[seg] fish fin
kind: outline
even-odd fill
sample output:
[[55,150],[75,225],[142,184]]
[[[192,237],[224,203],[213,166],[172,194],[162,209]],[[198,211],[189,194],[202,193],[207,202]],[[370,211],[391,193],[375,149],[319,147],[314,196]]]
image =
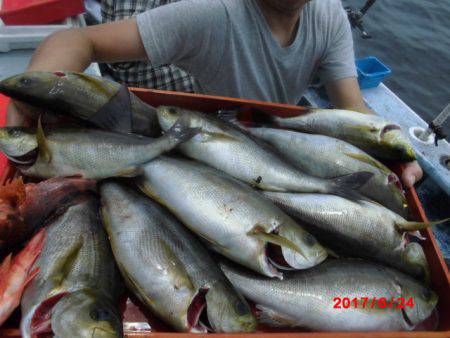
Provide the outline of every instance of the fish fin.
[[370,165],[382,171],[384,173],[389,174],[393,173],[387,167],[380,162],[376,160],[369,155],[364,153],[356,153],[344,152],[345,155],[352,158],[360,161]]
[[164,137],[168,137],[174,139],[176,142],[181,143],[185,142],[189,140],[196,135],[200,133],[203,129],[196,127],[190,127],[189,123],[189,119],[187,115],[182,115],[172,126],[164,135]]
[[201,143],[205,143],[209,141],[227,141],[238,142],[241,141],[232,136],[223,133],[204,131],[202,131],[201,136]]
[[90,116],[87,120],[101,128],[107,130],[122,133],[132,133],[132,108],[131,104],[130,93],[127,87],[123,85],[121,85],[120,89],[111,97],[109,101],[102,106],[96,113]]
[[172,281],[175,283],[171,286],[177,290],[184,288],[194,291],[194,286],[184,266],[180,260],[167,243],[160,238],[161,253],[163,254],[159,257],[166,261],[167,266],[170,266],[170,273],[172,276]]
[[11,265],[12,253],[10,253],[3,261],[0,266],[0,279],[1,281],[1,277],[5,276],[9,270]]
[[150,198],[159,204],[167,208],[168,209],[170,209],[168,205],[160,198],[149,188],[147,186],[144,182],[140,181],[139,180],[136,184],[141,191]]
[[135,166],[127,168],[126,168],[116,172],[115,176],[120,177],[135,177],[139,172],[140,168]]
[[260,226],[256,226],[246,234],[249,236],[254,237],[265,242],[268,242],[279,246],[288,248],[296,252],[302,256],[306,259],[308,258],[306,256],[299,246],[294,243],[288,239],[277,234],[271,233],[267,233],[264,228]]
[[53,280],[57,284],[62,284],[65,279],[72,270],[78,256],[83,245],[83,241],[82,240],[77,243],[68,251],[66,255],[60,258],[60,261],[54,274]]
[[372,178],[374,174],[370,172],[366,172],[362,171],[345,175],[330,179],[330,184],[326,193],[337,195],[346,198],[353,200],[363,200],[368,199],[359,192],[359,189],[363,186]]
[[288,316],[281,314],[274,310],[262,305],[258,304],[255,306],[256,310],[256,316],[259,322],[266,324],[273,327],[294,327],[299,325],[297,320]]
[[448,218],[441,220],[437,221],[417,222],[411,221],[399,222],[395,222],[396,229],[400,232],[407,232],[411,231],[422,230],[432,226],[435,225],[442,223],[447,222],[450,218]]
[[333,250],[328,247],[326,247],[322,245],[326,251],[329,257],[338,258],[340,258],[340,256]]
[[423,241],[424,240],[426,240],[426,238],[421,234],[419,230],[417,230],[415,231],[407,233],[411,236]]
[[271,125],[276,124],[276,119],[279,117],[272,114],[266,112],[260,111],[254,111],[252,115],[252,126],[255,127],[267,126]]
[[111,85],[111,84],[99,77],[88,75],[84,73],[74,72],[72,74],[77,76],[83,79],[84,80],[95,89],[103,93],[104,95],[109,96],[115,95],[117,91],[118,90]]
[[39,273],[41,268],[37,267],[30,272],[29,273],[25,281],[24,282],[23,286],[26,287]]
[[14,179],[6,185],[0,187],[0,201],[7,203],[14,208],[18,207],[24,203],[26,199],[26,195],[25,186],[23,182],[23,177],[18,178]]
[[50,163],[51,159],[51,153],[45,135],[42,125],[41,118],[41,116],[39,116],[38,121],[36,133],[36,138],[38,145],[39,150],[39,154],[44,161],[48,163]]

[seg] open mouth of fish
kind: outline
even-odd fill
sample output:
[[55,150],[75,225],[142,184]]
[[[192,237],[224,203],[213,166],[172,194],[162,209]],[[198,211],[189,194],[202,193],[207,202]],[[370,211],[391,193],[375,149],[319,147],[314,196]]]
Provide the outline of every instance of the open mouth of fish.
[[61,299],[69,293],[67,292],[62,292],[48,298],[37,305],[28,313],[24,320],[25,325],[24,330],[29,333],[29,337],[37,337],[43,334],[47,334],[52,332],[51,323],[51,318],[52,310]]
[[28,168],[32,166],[36,161],[38,157],[38,148],[36,148],[27,153],[22,155],[16,156],[7,155],[8,159],[16,166],[20,167],[21,168]]
[[290,266],[288,262],[284,258],[281,246],[270,243],[268,243],[265,249],[265,253],[267,265],[273,274],[277,277],[281,279],[282,275],[279,270],[285,270],[289,271],[292,270],[296,270]]
[[196,294],[193,298],[188,308],[187,313],[187,321],[190,332],[195,333],[206,333],[213,330],[209,326],[206,313],[206,295],[209,290],[209,286],[204,286],[198,290]]
[[384,126],[382,130],[381,129],[380,138],[382,139],[387,132],[395,130],[401,130],[401,127],[397,125],[393,124],[389,124],[389,125]]

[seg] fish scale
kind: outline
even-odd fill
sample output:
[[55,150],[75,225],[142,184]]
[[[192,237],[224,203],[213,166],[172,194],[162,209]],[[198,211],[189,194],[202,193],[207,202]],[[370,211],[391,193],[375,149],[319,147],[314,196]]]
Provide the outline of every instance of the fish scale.
[[[305,222],[305,227],[333,249],[339,250],[347,255],[372,259],[397,268],[420,279],[428,275],[428,266],[421,246],[416,243],[407,244],[404,238],[405,234],[399,231],[395,225],[407,222],[404,218],[378,204],[364,200],[358,201],[351,201],[338,196],[321,194],[297,194],[270,192],[264,192],[263,194],[295,218]],[[419,254],[417,258],[407,257],[408,250],[414,250]]]
[[362,171],[372,172],[374,176],[359,190],[362,194],[382,204],[388,208],[400,214],[405,214],[406,199],[401,189],[397,186],[399,179],[392,171],[363,151],[347,142],[338,139],[323,135],[309,134],[280,129],[266,128],[248,128],[252,134],[273,146],[295,166],[310,175],[325,178],[331,178]]
[[39,121],[37,129],[28,128],[12,127],[0,128],[0,148],[13,161],[19,156],[31,153],[38,149],[36,158],[19,167],[24,174],[31,176],[43,178],[77,176],[86,178],[101,179],[118,176],[131,176],[136,175],[141,165],[163,153],[173,149],[179,144],[186,141],[200,131],[195,128],[189,128],[181,119],[166,133],[158,139],[147,138],[131,134],[123,134],[91,129],[52,129],[45,134]]
[[83,73],[67,72],[25,72],[0,81],[0,92],[17,100],[57,114],[68,115],[89,121],[97,126],[106,130],[127,133],[133,133],[156,137],[161,133],[157,122],[155,109],[145,103],[121,84],[104,78],[88,75]]
[[[377,264],[356,260],[329,260],[311,269],[286,273],[283,280],[265,278],[226,262],[221,262],[221,268],[238,290],[246,297],[255,303],[261,312],[260,317],[261,321],[277,326],[281,323],[290,326],[299,326],[314,330],[327,331],[388,331],[411,330],[430,315],[437,302],[437,296],[430,290],[413,279],[395,270]],[[342,298],[346,297],[350,299],[366,297],[372,300],[384,297],[388,300],[395,298],[402,297],[407,300],[412,296],[415,304],[414,309],[405,308],[405,311],[394,309],[379,309],[377,303],[372,310],[369,303],[363,310],[361,302],[359,308],[334,308],[334,297]]]
[[33,266],[33,268],[39,267],[40,271],[27,287],[22,298],[22,320],[21,327],[23,336],[28,337],[30,333],[30,321],[36,307],[47,299],[58,294],[66,292],[73,292],[84,289],[90,289],[101,292],[103,296],[114,300],[119,296],[121,288],[120,278],[113,259],[108,241],[98,216],[98,202],[91,197],[84,202],[68,208],[66,212],[55,219],[47,228],[47,235],[44,247],[38,259]]
[[[304,257],[287,246],[282,246],[283,255],[289,264],[297,268],[306,268],[317,264],[326,257],[326,253],[316,240],[272,203],[245,184],[217,170],[195,162],[162,156],[143,166],[144,175],[137,180],[141,189],[150,196],[165,206],[187,226],[193,231],[208,242],[211,247],[222,254],[265,275],[282,277],[280,273],[273,269],[267,260],[266,246],[273,232],[278,230],[279,239],[287,239],[303,251]],[[251,232],[260,230],[259,235]]]
[[344,179],[339,178],[325,179],[312,176],[300,171],[282,158],[265,144],[257,141],[251,135],[231,124],[199,112],[170,107],[158,107],[157,116],[163,130],[168,130],[180,116],[185,117],[191,127],[201,128],[201,132],[190,140],[178,147],[183,154],[191,158],[204,163],[224,172],[246,183],[265,190],[280,191],[313,192],[344,194],[359,188],[372,176],[368,172],[355,173]]
[[363,113],[349,110],[327,109],[310,109],[310,110],[298,116],[285,118],[273,115],[268,115],[264,113],[259,113],[254,117],[261,122],[271,124],[280,127],[297,130],[302,132],[326,135],[340,139],[352,144],[378,158],[390,160],[400,160],[411,161],[415,160],[414,152],[408,139],[402,132],[399,126],[393,124],[374,114]]
[[[201,290],[208,290],[205,297],[208,319],[215,332],[245,332],[254,330],[255,321],[247,304],[236,292],[204,248],[178,221],[165,210],[147,197],[117,183],[108,182],[101,186],[102,204],[102,212],[115,257],[130,288],[153,312],[180,331],[206,331],[205,327],[197,323],[189,323],[190,310],[195,317],[199,309],[190,309]],[[241,313],[235,308],[239,305],[245,311]]]

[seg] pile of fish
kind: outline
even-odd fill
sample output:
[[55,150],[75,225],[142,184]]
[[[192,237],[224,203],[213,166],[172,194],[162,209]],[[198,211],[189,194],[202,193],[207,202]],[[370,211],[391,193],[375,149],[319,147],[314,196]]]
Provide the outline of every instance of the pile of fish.
[[[399,127],[374,115],[342,110],[312,110],[298,117],[286,118],[257,114],[254,118],[265,127],[248,128],[219,116],[173,107],[151,108],[122,86],[109,80],[71,72],[29,72],[0,81],[0,92],[36,107],[37,127],[0,127],[0,149],[30,184],[17,178],[0,189],[0,326],[18,306],[22,307],[21,332],[25,338],[51,333],[59,337],[122,337],[123,333],[120,303],[128,289],[155,316],[181,332],[254,332],[259,324],[324,331],[412,330],[432,315],[438,297],[429,287],[429,268],[420,241],[424,240],[419,231],[432,224],[408,220],[407,203],[398,177],[379,160],[409,161],[415,159],[412,149]],[[413,298],[415,308],[334,308],[334,297],[381,299]],[[69,122],[49,125],[62,117],[70,117]]]

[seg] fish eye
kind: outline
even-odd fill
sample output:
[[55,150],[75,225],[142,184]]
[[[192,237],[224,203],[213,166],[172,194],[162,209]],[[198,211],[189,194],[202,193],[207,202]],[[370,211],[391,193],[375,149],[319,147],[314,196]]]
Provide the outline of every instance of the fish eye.
[[174,108],[169,108],[169,113],[173,115],[176,115],[177,114],[177,110]]
[[16,129],[12,128],[13,129],[8,129],[8,131],[7,132],[10,137],[18,137],[20,135],[20,131]]
[[422,287],[421,293],[423,298],[426,300],[430,300],[432,296],[432,295],[431,291],[427,288],[426,287]]
[[107,320],[111,318],[111,314],[109,310],[108,309],[100,308],[92,308],[90,312],[90,316],[93,320],[98,321],[103,321]]
[[247,306],[240,300],[238,300],[235,305],[235,310],[238,315],[245,315],[248,311]]
[[304,239],[306,243],[308,246],[312,246],[316,244],[317,242],[317,241],[314,236],[308,233],[304,236]]
[[24,77],[20,79],[20,85],[26,87],[30,86],[33,82],[31,78],[29,77]]

